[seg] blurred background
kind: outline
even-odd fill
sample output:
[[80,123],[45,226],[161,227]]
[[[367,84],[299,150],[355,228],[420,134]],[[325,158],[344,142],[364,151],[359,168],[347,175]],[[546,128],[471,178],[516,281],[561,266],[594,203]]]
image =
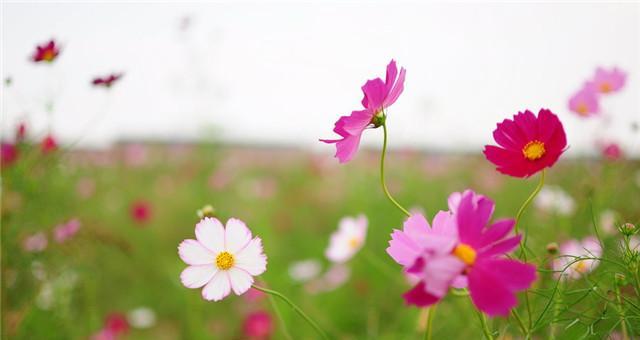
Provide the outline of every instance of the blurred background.
[[[403,217],[386,199],[379,185],[380,129],[365,132],[362,149],[351,163],[339,166],[333,145],[319,143],[318,138],[333,138],[333,124],[339,117],[360,108],[361,87],[368,78],[384,77],[386,64],[393,58],[408,71],[404,92],[388,112],[391,151],[387,161],[388,187],[405,207],[432,216],[446,207],[448,194],[471,188],[496,200],[496,217],[513,217],[538,180],[521,180],[499,174],[480,152],[485,144],[492,144],[495,124],[523,110],[552,109],[564,124],[570,147],[548,174],[545,188],[520,223],[530,231],[531,260],[542,269],[531,306],[541,325],[534,335],[544,339],[552,316],[547,312],[554,283],[548,245],[586,237],[600,229],[606,257],[620,259],[618,225],[640,220],[640,4],[578,3],[555,4],[372,2],[266,2],[197,3],[1,3],[2,143],[2,339],[284,339],[315,339],[314,331],[284,304],[279,305],[287,329],[279,322],[268,298],[256,291],[215,303],[203,301],[198,290],[183,288],[178,277],[186,265],[176,256],[179,242],[194,237],[194,227],[205,204],[217,218],[241,217],[263,241],[269,264],[259,283],[287,294],[336,339],[412,339],[424,336],[426,311],[405,306],[401,294],[411,287],[396,263],[385,253],[391,230],[400,227]],[[620,268],[610,262],[602,263],[587,280],[576,280],[563,287],[562,307],[554,317],[564,338],[603,338],[620,331],[616,310],[605,299]],[[480,338],[479,324],[468,299],[449,296],[438,309],[433,338]],[[363,248],[346,264],[334,264],[323,255],[342,217],[365,214],[370,224]],[[621,70],[627,77],[622,88],[599,98],[600,113],[582,116],[568,102],[600,68]],[[490,323],[506,340],[519,334],[512,321],[498,317]],[[60,52],[50,62],[33,60],[39,50],[53,39]],[[629,306],[630,325],[637,325],[638,311]],[[638,298],[630,287],[624,292],[630,300]]]

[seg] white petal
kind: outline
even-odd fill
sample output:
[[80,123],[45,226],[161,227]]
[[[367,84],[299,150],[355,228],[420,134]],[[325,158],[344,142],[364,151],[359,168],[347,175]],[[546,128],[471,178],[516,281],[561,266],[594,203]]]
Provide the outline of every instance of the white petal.
[[201,265],[210,264],[214,263],[215,259],[215,255],[196,240],[189,239],[185,240],[179,245],[178,250],[180,258],[186,263],[190,265]]
[[247,244],[247,246],[235,255],[235,266],[246,271],[250,274],[255,276],[264,273],[266,270],[267,257],[263,253],[262,243],[260,238],[256,237]]
[[214,276],[211,280],[204,288],[202,291],[203,298],[209,301],[220,301],[230,293],[231,286],[229,277],[227,271],[220,270]]
[[250,230],[247,227],[243,221],[233,218],[232,218],[227,221],[226,225],[225,236],[225,249],[233,254],[237,253],[245,247],[251,239],[252,235]]
[[195,233],[197,240],[204,246],[211,251],[216,254],[224,250],[224,241],[225,233],[224,228],[221,222],[214,218],[205,218],[196,225]]
[[183,270],[180,276],[183,285],[188,288],[199,288],[203,286],[209,282],[217,271],[217,268],[212,264],[208,265],[204,265],[190,266]]
[[236,295],[240,295],[246,292],[250,288],[254,281],[252,276],[247,272],[239,268],[235,267],[227,271],[231,282],[231,286]]

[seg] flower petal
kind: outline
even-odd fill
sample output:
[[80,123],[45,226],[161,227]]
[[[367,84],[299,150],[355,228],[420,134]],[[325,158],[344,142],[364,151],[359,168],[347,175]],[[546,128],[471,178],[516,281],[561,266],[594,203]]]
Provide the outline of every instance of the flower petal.
[[517,247],[520,242],[522,235],[516,235],[516,236],[503,240],[485,248],[480,250],[479,254],[487,257],[505,254],[511,251],[516,247]]
[[231,290],[231,282],[227,273],[227,271],[219,270],[204,288],[202,291],[202,295],[205,300],[212,301],[219,301],[228,296]]
[[536,279],[536,268],[534,265],[523,263],[519,261],[507,259],[497,259],[483,259],[476,264],[485,268],[489,268],[494,277],[501,281],[505,286],[512,290],[523,290],[529,288]]
[[234,218],[230,218],[226,223],[225,234],[225,249],[233,254],[235,254],[242,250],[250,241],[252,237],[252,233],[251,232],[243,221]]
[[383,103],[387,95],[386,87],[383,81],[379,78],[374,78],[376,79],[369,80],[362,86],[362,90],[364,94],[364,97],[362,101],[363,106],[371,111],[377,111],[382,108]]
[[260,238],[257,237],[251,240],[247,246],[235,255],[235,266],[246,271],[250,274],[255,276],[264,273],[266,270],[267,258],[263,251],[262,243]]
[[212,264],[207,265],[200,265],[190,266],[183,270],[180,276],[181,281],[184,286],[188,288],[199,288],[203,286],[208,283],[217,272],[217,268]]
[[253,285],[254,279],[248,272],[236,267],[235,267],[228,270],[227,273],[230,279],[231,287],[236,295],[240,295],[244,293],[251,288],[252,283]]
[[403,295],[404,300],[405,298],[406,303],[410,305],[414,305],[420,307],[425,307],[433,304],[439,301],[442,298],[440,298],[428,293],[424,288],[424,282],[420,282],[413,288],[404,294]]
[[186,263],[190,265],[199,265],[212,264],[215,260],[215,255],[198,241],[191,239],[184,240],[179,246],[178,250],[180,258]]
[[195,232],[197,240],[205,247],[211,251],[216,254],[224,250],[224,241],[225,233],[224,228],[221,222],[215,218],[208,217],[201,220],[196,226]]
[[487,245],[491,244],[501,239],[507,235],[513,228],[515,224],[515,219],[502,219],[495,222],[487,229],[482,233],[479,243],[479,247],[483,247]]
[[404,89],[404,83],[406,75],[406,70],[403,68],[401,68],[399,76],[392,89],[388,92],[387,97],[384,102],[383,105],[385,108],[395,103],[395,102],[402,93]]
[[497,278],[492,274],[491,269],[476,265],[468,272],[468,281],[471,298],[476,307],[483,312],[491,316],[501,315],[502,316],[507,316],[512,308],[517,304],[517,300],[515,294],[510,290]]

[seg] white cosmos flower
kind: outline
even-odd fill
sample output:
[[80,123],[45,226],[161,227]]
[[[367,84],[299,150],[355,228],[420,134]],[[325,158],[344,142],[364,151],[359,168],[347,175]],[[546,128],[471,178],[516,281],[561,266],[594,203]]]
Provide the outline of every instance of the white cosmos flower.
[[203,298],[210,301],[218,301],[230,294],[232,289],[236,295],[241,295],[251,288],[254,281],[253,277],[261,274],[266,271],[267,257],[263,253],[262,242],[259,237],[254,237],[243,221],[233,218],[229,219],[224,228],[220,221],[215,218],[204,218],[196,226],[195,230],[196,240],[190,239],[185,240],[179,245],[178,250],[180,258],[189,265],[181,274],[180,278],[183,285],[188,288],[198,288],[203,287],[202,294]]
[[156,322],[156,317],[155,313],[152,308],[144,307],[139,307],[132,310],[127,313],[127,320],[133,327],[141,329],[149,328],[153,326]]
[[364,244],[368,223],[366,216],[360,214],[357,218],[347,217],[344,218],[339,221],[339,228],[331,236],[329,246],[325,252],[326,257],[331,261],[335,263],[344,263],[350,259],[361,249]]
[[305,282],[310,280],[316,277],[320,273],[321,269],[321,264],[318,260],[312,259],[308,259],[294,262],[290,265],[288,271],[290,276],[294,281],[299,282]]
[[561,214],[560,215],[568,216],[573,214],[575,210],[575,200],[565,191],[561,187],[545,185],[536,197],[533,204],[540,210]]

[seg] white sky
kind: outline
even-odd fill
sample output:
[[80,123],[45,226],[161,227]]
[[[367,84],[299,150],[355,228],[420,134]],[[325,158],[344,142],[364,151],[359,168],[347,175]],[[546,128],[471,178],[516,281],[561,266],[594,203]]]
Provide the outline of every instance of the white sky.
[[[491,133],[497,122],[523,109],[551,108],[564,121],[573,154],[592,149],[594,138],[616,139],[629,152],[640,149],[640,135],[630,130],[631,121],[640,121],[640,4],[498,4],[425,4],[382,1],[374,3],[352,2],[298,3],[134,4],[4,4],[2,16],[2,77],[11,76],[13,85],[2,93],[3,112],[2,131],[7,133],[19,119],[26,119],[36,132],[45,132],[50,120],[43,104],[52,97],[55,105],[51,126],[55,134],[68,143],[79,141],[82,146],[104,146],[120,138],[220,138],[226,141],[297,145],[331,153],[334,147],[320,144],[316,139],[332,137],[333,122],[340,116],[360,107],[361,87],[367,78],[384,77],[385,66],[392,57],[408,70],[405,92],[389,111],[390,145],[450,149],[479,150],[483,144],[492,143]],[[625,91],[605,98],[602,103],[610,119],[581,120],[568,112],[566,101],[598,65],[620,67],[629,73]],[[54,65],[35,65],[28,60],[35,45],[53,37],[65,47]],[[88,85],[93,76],[121,70],[127,75],[108,93]],[[381,131],[368,131],[363,141],[367,146],[381,143]],[[191,25],[185,33],[178,29],[183,16],[191,17]]]

